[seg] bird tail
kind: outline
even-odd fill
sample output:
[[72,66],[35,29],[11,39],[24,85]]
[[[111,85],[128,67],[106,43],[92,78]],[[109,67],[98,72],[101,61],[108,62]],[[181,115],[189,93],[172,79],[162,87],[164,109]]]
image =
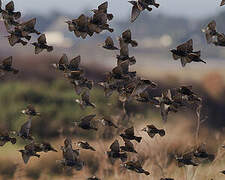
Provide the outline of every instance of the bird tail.
[[48,46],[47,49],[48,53],[49,52],[53,51],[53,46]]
[[150,175],[151,174],[147,171],[144,171],[145,176],[146,175]]
[[159,134],[161,137],[165,136],[165,130],[161,129],[159,130]]
[[28,42],[22,40],[20,41],[23,46],[27,45]]
[[15,139],[17,138],[10,138],[10,142],[13,144],[15,144],[17,140]]
[[153,5],[157,8],[159,8],[160,4],[156,3]]
[[133,40],[131,42],[132,47],[137,47],[138,45],[137,41]]
[[135,137],[135,139],[139,144],[141,141],[142,137]]
[[108,28],[108,31],[112,33],[113,31],[114,33],[114,29],[110,28]]
[[202,62],[206,64],[206,62],[204,60],[200,59],[200,62]]

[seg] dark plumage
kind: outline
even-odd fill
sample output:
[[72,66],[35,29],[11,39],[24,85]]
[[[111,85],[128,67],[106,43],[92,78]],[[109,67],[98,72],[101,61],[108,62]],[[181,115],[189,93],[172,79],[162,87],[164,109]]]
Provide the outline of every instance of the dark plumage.
[[35,110],[34,106],[30,104],[31,105],[28,105],[26,109],[22,110],[22,113],[29,116],[38,116],[41,114]]
[[165,136],[165,130],[163,129],[158,129],[153,125],[147,125],[146,127],[141,130],[147,132],[150,137],[152,138],[157,134],[158,134],[162,137],[163,136]]
[[137,153],[137,152],[134,148],[134,147],[133,143],[126,139],[124,139],[125,145],[124,146],[120,146],[121,151],[123,151]]
[[99,119],[100,123],[104,126],[115,127],[113,128],[118,128],[111,120],[107,119],[104,117],[103,119]]
[[92,126],[91,121],[96,115],[94,113],[93,115],[89,115],[84,117],[84,118],[81,119],[81,122],[75,122],[75,126],[76,125],[81,128],[85,130],[93,130],[97,131],[98,129],[97,128]]
[[20,71],[12,67],[12,61],[13,59],[11,55],[10,57],[3,59],[1,63],[0,64],[0,72],[3,71],[3,73],[6,72],[14,72],[12,73],[16,74]]
[[49,52],[53,51],[53,46],[51,46],[47,45],[46,37],[45,34],[41,34],[37,40],[37,42],[31,43],[35,48],[35,54],[39,54],[41,52],[45,49]]
[[125,163],[124,162],[123,166],[128,169],[132,171],[135,171],[137,173],[144,173],[146,175],[150,175],[150,173],[142,168],[142,166],[140,162],[141,161],[130,161]]
[[19,132],[18,133],[19,136],[24,139],[33,140],[33,137],[31,135],[31,126],[32,120],[31,119],[27,119],[29,120],[25,122],[21,127]]
[[91,145],[90,146],[88,142],[84,142],[80,141],[76,144],[81,148],[89,150],[96,151]]
[[129,29],[125,31],[122,33],[122,38],[125,43],[130,44],[131,44],[132,47],[137,47],[138,45],[138,43],[134,40],[132,40],[131,30]]
[[131,140],[135,140],[136,141],[139,143],[141,142],[142,137],[138,137],[134,135],[134,127],[132,127],[127,129],[123,132],[125,133],[120,134],[121,137],[125,139]]
[[117,50],[119,49],[115,46],[113,41],[111,37],[109,36],[108,36],[105,41],[104,45],[102,47],[109,50]]
[[81,99],[79,100],[80,99],[76,99],[76,101],[79,105],[80,103],[80,105],[83,109],[87,107],[87,106],[91,106],[92,108],[96,108],[96,105],[95,104],[90,102],[90,95],[88,90],[85,90],[81,95]]
[[10,137],[9,132],[6,130],[1,128],[0,131],[0,146],[4,146],[7,142],[12,142],[10,143],[15,144],[17,140],[15,139],[17,138],[14,138]]
[[125,162],[127,159],[127,155],[126,153],[122,153],[120,152],[120,148],[118,140],[115,140],[111,145],[110,147],[110,151],[107,151],[107,153],[108,157],[111,162],[111,163],[115,163],[113,162],[117,159],[121,159],[122,162]]

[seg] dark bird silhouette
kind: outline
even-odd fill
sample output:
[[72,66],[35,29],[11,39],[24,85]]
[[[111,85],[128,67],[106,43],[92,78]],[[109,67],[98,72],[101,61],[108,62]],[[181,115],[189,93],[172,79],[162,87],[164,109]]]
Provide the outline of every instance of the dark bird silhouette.
[[141,130],[144,131],[148,133],[148,135],[152,138],[157,134],[159,134],[161,137],[165,136],[165,130],[163,129],[158,129],[153,125],[147,125],[146,127]]
[[225,0],[222,0],[220,6],[221,6],[225,5]]
[[37,154],[36,147],[34,143],[31,143],[27,145],[24,147],[24,150],[19,150],[19,152],[21,152],[24,163],[27,164],[31,156],[34,156],[40,158],[40,156],[41,155]]
[[90,107],[96,108],[96,105],[95,104],[90,102],[90,95],[88,90],[85,90],[81,95],[81,100],[77,99],[75,100],[79,105],[80,103],[80,105],[83,109],[87,107],[88,106],[92,106]]
[[111,145],[110,147],[110,151],[107,151],[107,153],[108,157],[111,162],[111,163],[115,163],[113,162],[117,159],[121,159],[122,162],[125,162],[127,159],[127,155],[126,153],[122,153],[120,152],[120,148],[118,140],[115,140]]
[[208,44],[212,43],[214,38],[215,38],[217,34],[216,27],[216,21],[214,20],[212,20],[207,26],[206,28],[202,30],[205,34],[206,39]]
[[123,139],[134,140],[138,142],[139,144],[141,141],[142,137],[138,137],[134,135],[134,127],[131,127],[127,129],[124,131],[124,134],[120,134],[120,135]]
[[13,74],[17,74],[19,71],[19,70],[12,67],[12,61],[13,59],[11,55],[10,57],[8,57],[2,60],[2,62],[0,62],[0,72],[3,72],[4,75],[4,72],[13,72]]
[[132,39],[131,30],[129,29],[125,31],[122,33],[122,38],[124,42],[124,43],[131,44],[132,47],[137,47],[138,45],[137,41],[133,40]]
[[150,173],[142,168],[142,166],[140,162],[141,161],[136,160],[138,161],[129,161],[123,164],[123,167],[127,168],[128,170],[135,171],[137,173],[144,173],[146,175],[150,175]]
[[111,120],[107,119],[104,117],[103,119],[99,119],[99,121],[103,126],[107,126],[117,128],[119,127],[115,125]]
[[200,51],[193,52],[193,40],[191,39],[186,42],[178,46],[177,47],[176,49],[172,49],[171,51],[173,56],[173,59],[176,60],[181,59],[181,63],[183,67],[188,63],[195,62],[200,62],[207,63],[200,58],[201,54]]
[[124,139],[125,145],[124,146],[120,146],[121,151],[123,151],[137,153],[137,152],[134,148],[134,146],[132,142],[126,139]]
[[87,130],[93,130],[97,131],[98,129],[97,128],[92,126],[91,121],[96,115],[94,114],[86,116],[80,120],[82,122],[75,122],[75,126],[76,125],[81,128]]
[[141,12],[145,10],[146,8],[149,12],[153,10],[152,9],[151,6],[150,8],[148,4],[144,2],[146,0],[140,0],[136,1],[127,1],[133,5],[131,15],[131,21],[132,23],[137,19]]
[[198,166],[198,164],[197,163],[193,161],[193,153],[191,152],[192,153],[187,153],[179,157],[175,157],[179,167],[182,167],[186,165]]
[[4,146],[7,142],[12,142],[10,143],[15,144],[17,140],[15,139],[17,138],[14,138],[10,137],[9,133],[6,129],[2,129],[1,127],[0,132],[0,146]]
[[219,172],[225,175],[225,170],[221,171]]
[[64,146],[61,146],[61,148],[63,155],[63,160],[61,160],[57,161],[64,166],[73,167],[77,170],[82,170],[83,166],[84,166],[84,162],[80,159],[79,155],[79,151],[78,150],[74,150],[72,147],[72,142],[70,138],[66,138],[64,141]]
[[19,136],[24,139],[33,140],[33,137],[31,135],[31,125],[32,121],[29,117],[28,121],[25,122],[21,127],[19,133],[18,131],[18,136]]
[[98,12],[106,14],[108,20],[111,21],[113,18],[113,14],[111,14],[107,13],[108,7],[108,2],[107,1],[98,6],[98,9],[93,9],[92,11],[95,13],[100,13]]
[[129,60],[129,65],[132,65],[136,63],[136,60],[134,56],[130,57],[129,56],[129,51],[128,44],[124,42],[124,40],[120,37],[119,36],[120,49],[120,53],[121,54],[117,55],[117,65],[118,65],[123,62],[127,60]]
[[53,51],[53,46],[51,46],[47,45],[46,37],[45,34],[41,34],[37,40],[37,42],[31,43],[35,48],[35,54],[39,54],[40,53],[45,49],[49,52]]
[[40,35],[41,33],[35,29],[36,22],[36,18],[33,18],[29,20],[20,24],[17,26],[22,32],[23,37],[25,37],[32,33],[37,33],[35,34]]
[[88,142],[84,142],[80,141],[77,143],[78,147],[79,147],[83,149],[92,150],[92,151],[96,151],[91,145],[90,146]]
[[115,46],[113,41],[111,37],[109,36],[108,36],[105,41],[105,43],[102,47],[109,50],[117,50],[119,49]]
[[213,161],[215,157],[215,155],[213,154],[208,153],[204,144],[203,144],[199,146],[194,150],[193,154],[194,156],[194,157],[203,159],[207,159],[211,161]]
[[40,116],[40,113],[35,110],[34,106],[30,104],[30,105],[27,106],[26,109],[22,110],[21,112],[26,115],[31,116]]
[[174,178],[162,178],[159,180],[174,180]]

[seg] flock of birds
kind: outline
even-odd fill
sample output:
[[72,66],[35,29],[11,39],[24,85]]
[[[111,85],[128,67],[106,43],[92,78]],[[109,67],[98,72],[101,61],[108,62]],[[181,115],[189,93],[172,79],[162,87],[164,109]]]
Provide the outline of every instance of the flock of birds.
[[[118,39],[120,47],[116,47],[112,38],[108,36],[102,46],[106,50],[119,50],[119,54],[116,56],[117,64],[111,71],[107,73],[104,81],[97,83],[104,88],[105,96],[109,97],[115,91],[119,94],[119,99],[123,104],[124,116],[128,116],[126,111],[125,104],[133,100],[143,103],[149,103],[160,109],[162,120],[166,123],[169,112],[177,112],[180,108],[192,106],[201,107],[202,100],[197,94],[193,92],[191,86],[184,86],[174,89],[163,90],[160,97],[152,96],[151,90],[158,88],[157,84],[149,80],[137,76],[135,71],[129,71],[130,66],[136,64],[135,56],[129,57],[129,46],[134,47],[138,46],[137,41],[133,39],[131,31],[128,28]],[[36,28],[35,30],[36,18],[20,23],[21,12],[15,12],[13,0],[5,5],[5,9],[0,8],[1,13],[6,29],[9,34],[7,37],[11,46],[18,44],[27,45],[31,38],[32,33],[39,35],[37,42],[31,43],[35,48],[35,54],[38,54],[45,49],[49,52],[54,50],[52,46],[47,45],[45,34],[41,34]],[[5,145],[8,141],[15,145],[18,136],[19,137],[29,142],[23,149],[18,151],[22,154],[24,163],[28,163],[30,157],[34,156],[40,158],[40,152],[58,151],[47,142],[36,142],[31,133],[32,117],[40,115],[31,104],[21,112],[28,117],[28,120],[23,124],[18,132],[5,130],[0,131],[0,146]],[[96,105],[90,101],[90,91],[93,87],[94,83],[85,76],[84,70],[80,68],[81,58],[82,57],[78,56],[70,60],[65,53],[59,61],[52,66],[61,71],[74,88],[76,93],[81,97],[75,100],[83,109],[89,106],[96,109]],[[96,9],[92,9],[93,16],[89,17],[82,14],[76,19],[66,21],[69,31],[74,33],[76,37],[86,38],[88,34],[90,37],[95,33],[100,33],[105,30],[112,33],[113,30],[108,23],[113,19],[113,14],[108,13],[108,2],[105,2]],[[112,164],[119,158],[122,162],[121,166],[137,173],[151,174],[147,170],[143,169],[143,163],[139,160],[127,161],[129,153],[138,153],[135,149],[133,141],[141,142],[142,138],[135,135],[133,126],[124,130],[120,135],[124,142],[124,146],[121,147],[117,139],[113,142],[106,153],[109,160]],[[64,144],[61,148],[63,159],[56,161],[61,165],[81,170],[85,164],[80,157],[80,153],[79,149],[73,149],[73,143],[70,137],[66,137]],[[193,41],[191,39],[171,50],[174,61],[180,59],[182,66],[192,62],[206,62],[200,58],[201,54],[200,51],[193,51]],[[175,157],[179,167],[190,165],[196,166],[200,164],[195,159],[211,159],[214,155],[208,153],[203,144],[195,146],[192,151]],[[98,131],[93,122],[96,121],[102,124],[102,126],[107,126],[113,128],[119,128],[113,121],[106,118],[95,120],[97,114],[92,114],[82,118],[74,123],[75,126],[87,131],[91,130]],[[205,34],[207,42],[219,46],[225,46],[225,35],[216,31],[216,21],[211,21],[203,31]],[[142,11],[146,9],[152,11],[151,5],[157,8],[160,6],[153,0],[139,0],[137,1],[129,1],[133,6],[131,16],[131,22],[134,22]],[[18,73],[20,71],[15,69],[12,63],[12,55],[3,60],[0,64],[0,70],[2,75],[8,72]],[[146,132],[150,138],[154,138],[157,134],[162,137],[166,135],[165,129],[159,129],[152,124],[143,127],[142,131]],[[97,151],[88,142],[80,141],[75,144],[80,148],[92,151]],[[100,179],[94,176],[87,179],[97,180]],[[173,180],[173,178],[161,178],[161,180]],[[225,0],[222,0],[221,6],[225,5]],[[3,7],[0,0],[0,7]],[[220,172],[225,174],[225,170]]]

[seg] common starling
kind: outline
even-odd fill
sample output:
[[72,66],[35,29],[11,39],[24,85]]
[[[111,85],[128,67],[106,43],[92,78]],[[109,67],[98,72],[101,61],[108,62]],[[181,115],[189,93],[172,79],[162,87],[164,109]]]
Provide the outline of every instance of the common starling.
[[147,125],[146,127],[141,130],[144,131],[148,133],[148,135],[152,138],[157,134],[159,134],[161,137],[165,136],[165,130],[163,129],[158,129],[153,125]]
[[118,49],[115,45],[114,47],[114,43],[111,37],[109,36],[108,36],[105,41],[105,43],[102,47],[109,50],[118,50]]
[[0,130],[0,146],[4,146],[7,142],[11,142],[13,144],[17,143],[16,142],[16,138],[14,138],[10,137],[9,132],[7,130],[1,129]]
[[45,49],[49,52],[53,51],[53,46],[51,46],[47,45],[46,37],[45,34],[42,34],[38,37],[37,42],[31,43],[35,48],[35,54],[39,54],[41,52]]
[[117,159],[121,159],[122,162],[125,162],[127,159],[127,155],[126,153],[122,153],[120,152],[120,148],[118,140],[116,140],[111,144],[110,149],[110,151],[107,151],[107,154],[109,159],[112,163]]
[[98,6],[98,9],[94,9],[92,10],[95,14],[96,13],[100,12],[106,14],[108,20],[111,21],[113,18],[113,14],[111,14],[107,13],[108,7],[108,2],[107,1]]
[[216,21],[214,20],[212,20],[207,26],[206,28],[202,30],[205,34],[206,39],[208,44],[212,43],[213,42],[213,38],[217,35],[216,26]]
[[125,31],[122,33],[122,38],[125,43],[130,44],[131,44],[132,47],[137,47],[138,45],[138,43],[134,40],[132,40],[131,30],[129,29]]
[[24,163],[27,164],[31,156],[35,156],[39,158],[41,157],[39,156],[41,155],[37,154],[36,147],[34,143],[31,143],[27,145],[24,147],[24,150],[19,150],[19,152],[21,152]]
[[200,56],[201,55],[200,51],[193,52],[193,40],[191,39],[186,42],[180,45],[175,49],[170,50],[172,53],[174,61],[175,60],[181,59],[181,63],[183,67],[188,63],[195,62],[200,62],[207,63],[201,59]]
[[123,139],[134,140],[138,142],[139,144],[141,141],[142,137],[138,137],[134,135],[134,127],[133,126],[129,128],[124,131],[124,134],[120,134],[120,135]]
[[27,108],[21,111],[23,114],[30,116],[40,116],[40,113],[35,110],[34,106],[30,104],[30,105],[27,106]]
[[221,6],[225,5],[225,0],[222,0],[220,6]]
[[33,18],[29,20],[23,23],[22,23],[17,26],[22,32],[23,37],[25,37],[31,33],[37,33],[35,34],[40,35],[41,33],[35,29],[36,22],[36,18]]
[[76,125],[81,128],[87,130],[93,130],[97,131],[98,129],[97,128],[92,126],[91,121],[96,115],[94,114],[86,116],[80,120],[82,121],[80,122],[75,122],[75,126]]
[[132,142],[126,139],[124,139],[125,145],[126,146],[120,146],[121,151],[123,151],[137,153],[137,152],[134,148],[134,146]]
[[142,168],[142,166],[140,162],[141,161],[136,160],[138,161],[130,161],[123,164],[123,168],[124,167],[132,171],[134,171],[138,173],[144,173],[146,175],[150,175],[150,173]]
[[0,71],[7,72],[14,72],[12,73],[16,74],[20,71],[12,67],[12,59],[13,59],[11,55],[10,57],[8,57],[2,60],[2,62],[0,64]]
[[14,3],[15,2],[11,1],[7,4],[6,3],[5,10],[9,16],[11,16],[15,18],[15,19],[19,19],[21,17],[21,13],[18,11],[19,12],[15,12]]
[[124,61],[129,60],[129,65],[132,65],[136,63],[136,60],[134,56],[130,57],[129,56],[129,51],[128,44],[124,42],[124,40],[120,37],[119,36],[120,48],[120,53],[121,54],[117,55],[117,65]]
[[91,145],[90,146],[88,142],[84,142],[80,141],[76,144],[81,148],[89,150],[96,151]]
[[65,77],[73,81],[76,80],[81,80],[82,77],[84,73],[84,70],[82,69],[79,70],[67,72],[65,72]]
[[79,153],[78,151],[73,149],[72,146],[72,142],[70,138],[66,138],[64,142],[64,148],[62,145],[61,149],[63,154],[63,160],[57,161],[61,163],[59,164],[65,165],[63,166],[74,167],[77,171],[82,170],[83,166],[84,166],[84,162],[79,158]]
[[144,2],[146,0],[139,0],[137,1],[127,1],[133,5],[131,15],[131,23],[132,23],[137,19],[141,12],[145,10],[146,8],[148,11],[152,11],[152,8],[148,6],[149,5]]
[[33,140],[33,137],[31,135],[31,123],[32,121],[29,117],[28,121],[27,121],[22,125],[18,134],[18,136],[19,136],[24,139]]
[[225,175],[225,170],[221,171],[219,172]]
[[96,105],[95,104],[90,102],[90,95],[88,90],[85,90],[81,95],[81,100],[77,99],[76,100],[77,103],[80,104],[80,105],[83,109],[87,107],[88,106],[92,106],[90,107],[96,108]]
[[104,117],[105,118],[99,119],[100,123],[104,126],[115,127],[113,128],[117,128],[119,127],[115,125],[111,120],[107,119]]

